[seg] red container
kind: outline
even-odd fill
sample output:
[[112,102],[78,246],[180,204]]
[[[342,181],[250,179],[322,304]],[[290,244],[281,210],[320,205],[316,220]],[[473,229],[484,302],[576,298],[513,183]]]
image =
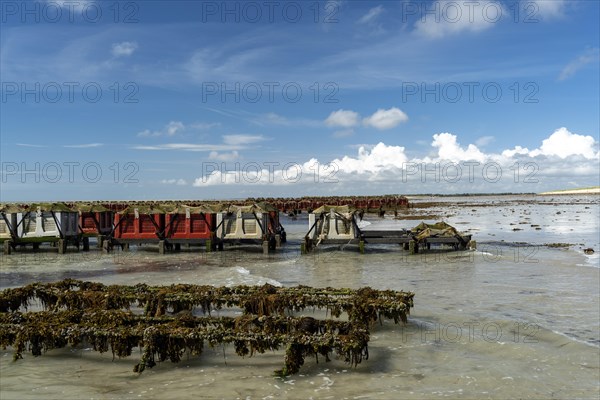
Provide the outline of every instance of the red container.
[[83,234],[107,234],[112,231],[113,213],[110,211],[106,211],[104,212],[81,212],[79,218],[79,225]]
[[166,239],[210,239],[212,236],[212,231],[215,225],[216,214],[191,213],[188,218],[185,213],[181,213],[177,214],[169,214],[165,215]]
[[165,214],[147,214],[139,213],[137,219],[135,213],[129,213],[125,214],[115,214],[114,224],[115,223],[114,239],[130,239],[134,240],[145,239],[160,239],[164,230],[165,224]]

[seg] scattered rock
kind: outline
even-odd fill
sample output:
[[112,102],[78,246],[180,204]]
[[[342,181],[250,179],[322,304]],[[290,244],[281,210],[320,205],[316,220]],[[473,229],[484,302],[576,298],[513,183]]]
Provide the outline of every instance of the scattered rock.
[[589,255],[594,253],[594,249],[592,248],[587,248],[583,250],[585,254],[588,254]]

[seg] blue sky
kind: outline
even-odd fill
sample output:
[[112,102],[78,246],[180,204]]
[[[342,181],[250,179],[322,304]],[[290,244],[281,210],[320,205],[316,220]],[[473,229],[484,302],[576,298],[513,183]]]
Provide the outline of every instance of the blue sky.
[[217,198],[349,194],[503,192],[529,192],[599,185],[599,137],[600,127],[599,36],[600,3],[595,1],[421,1],[235,2],[159,1],[97,2],[81,1],[2,2],[0,40],[2,201],[23,200]]

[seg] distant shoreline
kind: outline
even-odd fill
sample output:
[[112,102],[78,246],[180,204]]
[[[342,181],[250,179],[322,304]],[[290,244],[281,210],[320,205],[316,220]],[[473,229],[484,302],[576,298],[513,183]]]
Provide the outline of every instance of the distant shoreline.
[[542,195],[555,195],[582,194],[600,194],[600,186],[596,187],[593,187],[577,189],[571,189],[552,191],[544,192],[538,194]]

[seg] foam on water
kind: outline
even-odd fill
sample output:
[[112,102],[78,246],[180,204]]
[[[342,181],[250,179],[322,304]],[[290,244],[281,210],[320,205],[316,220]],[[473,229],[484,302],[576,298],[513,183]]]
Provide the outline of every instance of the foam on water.
[[284,286],[279,282],[277,280],[261,276],[257,276],[253,275],[249,270],[243,267],[238,266],[233,269],[238,274],[233,276],[226,279],[226,286],[244,285],[255,286],[261,286],[265,284],[269,284],[278,287]]

